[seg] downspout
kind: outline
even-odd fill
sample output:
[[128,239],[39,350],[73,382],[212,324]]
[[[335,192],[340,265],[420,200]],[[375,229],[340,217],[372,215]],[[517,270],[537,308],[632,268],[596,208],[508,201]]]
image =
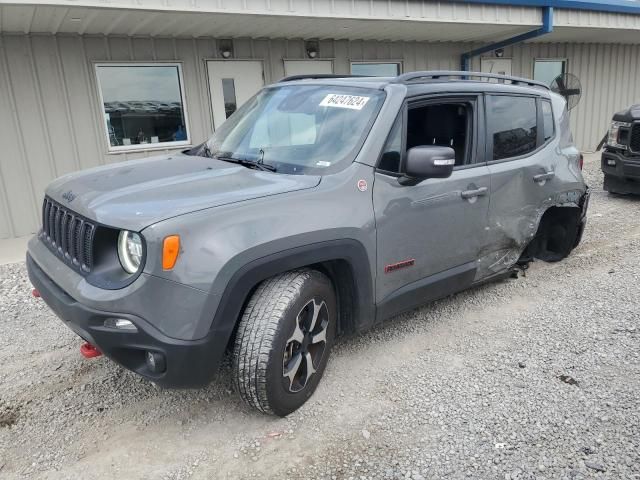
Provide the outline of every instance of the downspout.
[[542,11],[543,17],[543,23],[541,28],[522,34],[488,45],[479,48],[462,54],[461,57],[461,71],[469,71],[471,58],[479,55],[531,39],[545,35],[553,31],[553,7],[544,7]]

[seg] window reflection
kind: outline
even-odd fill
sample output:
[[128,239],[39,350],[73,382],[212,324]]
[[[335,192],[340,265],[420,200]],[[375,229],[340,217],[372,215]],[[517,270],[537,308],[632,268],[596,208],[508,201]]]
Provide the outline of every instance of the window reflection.
[[104,116],[111,150],[121,147],[138,146],[177,142],[187,142],[189,137],[186,127],[184,104],[181,85],[181,72],[178,64],[162,65],[105,64],[96,66],[98,82],[103,102]]
[[490,132],[493,139],[493,159],[497,160],[520,156],[534,151],[537,147],[537,118],[536,99],[529,97],[512,97],[506,96],[489,96],[489,114]]
[[566,61],[564,60],[540,60],[536,59],[534,63],[534,79],[549,84],[556,78],[564,73],[565,73]]

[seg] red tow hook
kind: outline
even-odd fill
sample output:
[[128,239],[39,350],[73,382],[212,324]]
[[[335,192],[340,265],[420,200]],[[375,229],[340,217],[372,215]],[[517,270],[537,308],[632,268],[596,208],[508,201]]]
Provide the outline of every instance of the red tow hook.
[[34,288],[32,291],[32,296],[36,298],[40,298],[41,297],[40,292],[36,289]]
[[93,345],[87,342],[88,343],[84,343],[80,348],[80,351],[83,356],[88,359],[97,357],[102,355],[102,352],[101,352]]

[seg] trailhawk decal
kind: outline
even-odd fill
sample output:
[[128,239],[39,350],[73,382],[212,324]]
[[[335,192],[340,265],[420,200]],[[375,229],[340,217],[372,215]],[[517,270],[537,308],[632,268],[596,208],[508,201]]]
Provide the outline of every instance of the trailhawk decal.
[[349,95],[333,94],[329,94],[320,102],[319,106],[344,108],[356,110],[361,110],[366,104],[371,97]]
[[385,266],[384,269],[385,274],[394,272],[395,271],[404,268],[410,267],[415,265],[415,259],[409,259],[397,263],[391,264]]

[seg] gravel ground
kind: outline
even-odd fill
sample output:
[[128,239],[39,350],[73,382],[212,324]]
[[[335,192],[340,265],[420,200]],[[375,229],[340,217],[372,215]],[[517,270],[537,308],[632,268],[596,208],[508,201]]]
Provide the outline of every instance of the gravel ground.
[[586,177],[593,189],[588,228],[582,245],[566,260],[556,264],[534,263],[525,277],[476,288],[407,314],[365,334],[339,341],[318,391],[304,407],[284,420],[251,412],[234,394],[228,365],[207,389],[196,391],[161,391],[105,359],[83,360],[78,351],[80,341],[55,318],[41,301],[32,299],[23,263],[0,267],[0,478],[76,478],[88,472],[96,478],[337,478],[370,479],[387,478],[578,479],[583,478],[640,479],[640,275],[637,268],[640,255],[640,198],[611,197],[602,191],[597,155],[587,158]]

